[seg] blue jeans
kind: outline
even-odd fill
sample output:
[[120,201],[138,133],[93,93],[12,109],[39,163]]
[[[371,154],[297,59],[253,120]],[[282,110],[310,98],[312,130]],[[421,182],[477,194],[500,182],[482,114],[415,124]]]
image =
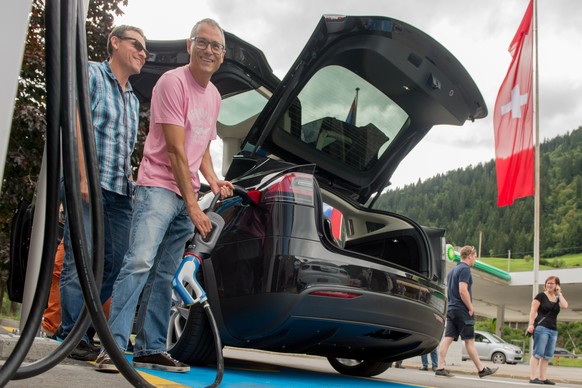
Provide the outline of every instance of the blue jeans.
[[557,339],[558,334],[557,330],[549,329],[543,326],[537,325],[534,331],[534,335],[533,354],[535,358],[540,359],[544,358],[548,360],[551,360],[553,356]]
[[[114,283],[120,270],[122,261],[128,246],[129,235],[132,213],[132,200],[131,196],[121,195],[102,188],[102,195],[104,222],[104,269],[102,286],[100,292],[100,300],[103,305],[111,295]],[[62,321],[62,334],[65,338],[72,329],[83,307],[84,303],[71,243],[68,215],[65,210],[65,223],[64,234],[65,254],[60,281],[60,290]],[[88,254],[91,255],[91,225],[90,208],[88,204],[83,201],[83,223],[88,244],[87,245]],[[89,339],[84,337],[85,342]],[[64,197],[64,186],[62,192]]]
[[173,192],[163,188],[138,186],[130,236],[130,246],[124,258],[121,270],[114,285],[109,322],[112,333],[118,345],[122,350],[126,350],[138,302],[140,303],[137,318],[137,333],[134,349],[134,357],[146,356],[166,351],[166,339],[172,300],[171,281],[183,257],[186,242],[193,236],[194,226],[188,214],[184,201]]
[[[438,368],[438,348],[437,346],[430,354],[432,367],[437,368]],[[423,368],[428,368],[428,356],[427,354],[423,354],[422,356],[421,354],[421,360]]]

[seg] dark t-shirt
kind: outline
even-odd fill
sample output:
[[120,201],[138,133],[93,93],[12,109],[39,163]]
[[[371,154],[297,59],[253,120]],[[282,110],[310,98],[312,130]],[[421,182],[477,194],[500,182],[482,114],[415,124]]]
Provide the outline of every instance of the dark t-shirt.
[[448,286],[447,299],[448,297],[448,310],[460,310],[469,311],[461,298],[459,290],[459,283],[463,282],[468,284],[468,290],[472,299],[472,274],[469,265],[463,262],[459,262],[449,273],[447,278]]
[[534,299],[539,301],[540,303],[534,323],[536,326],[539,325],[547,328],[553,330],[557,330],[557,317],[560,311],[559,300],[558,296],[555,302],[550,301],[545,292],[538,293]]

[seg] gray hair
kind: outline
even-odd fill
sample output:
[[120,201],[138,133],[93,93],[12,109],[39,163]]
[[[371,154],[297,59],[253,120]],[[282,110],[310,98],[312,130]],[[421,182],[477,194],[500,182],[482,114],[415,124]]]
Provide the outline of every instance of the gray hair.
[[208,24],[215,27],[219,30],[222,37],[222,43],[225,44],[225,39],[224,32],[220,25],[214,20],[210,18],[206,18],[197,22],[194,26],[191,31],[190,38],[191,38],[195,37],[197,32],[199,28],[202,24]]

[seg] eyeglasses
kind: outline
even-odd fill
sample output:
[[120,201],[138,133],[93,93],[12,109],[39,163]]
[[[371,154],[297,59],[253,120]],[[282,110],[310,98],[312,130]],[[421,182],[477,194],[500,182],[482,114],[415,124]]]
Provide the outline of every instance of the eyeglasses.
[[197,37],[192,37],[191,40],[195,43],[195,47],[200,50],[205,50],[210,44],[211,50],[214,54],[218,55],[226,51],[224,45],[218,42],[214,41],[209,41],[203,38]]
[[145,53],[146,57],[149,57],[149,51],[142,45],[140,41],[135,38],[122,36],[117,38],[121,39],[119,40],[124,40],[131,41],[132,44],[135,49],[139,52],[143,51]]

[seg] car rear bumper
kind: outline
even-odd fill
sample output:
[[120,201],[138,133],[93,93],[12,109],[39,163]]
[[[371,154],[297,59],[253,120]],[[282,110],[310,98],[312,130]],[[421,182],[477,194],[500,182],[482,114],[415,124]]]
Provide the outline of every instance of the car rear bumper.
[[[297,294],[267,294],[260,296],[232,298],[223,301],[222,311],[226,313],[225,319],[229,336],[222,341],[227,345],[291,353],[301,353],[348,358],[385,360],[390,361],[409,357],[420,354],[437,346],[444,330],[444,319],[435,310],[423,303],[412,303],[404,298],[368,292],[361,292],[360,296],[350,299],[321,296],[316,295],[318,291],[328,291],[349,292],[346,287],[314,287]],[[280,310],[281,314],[273,313]]]

